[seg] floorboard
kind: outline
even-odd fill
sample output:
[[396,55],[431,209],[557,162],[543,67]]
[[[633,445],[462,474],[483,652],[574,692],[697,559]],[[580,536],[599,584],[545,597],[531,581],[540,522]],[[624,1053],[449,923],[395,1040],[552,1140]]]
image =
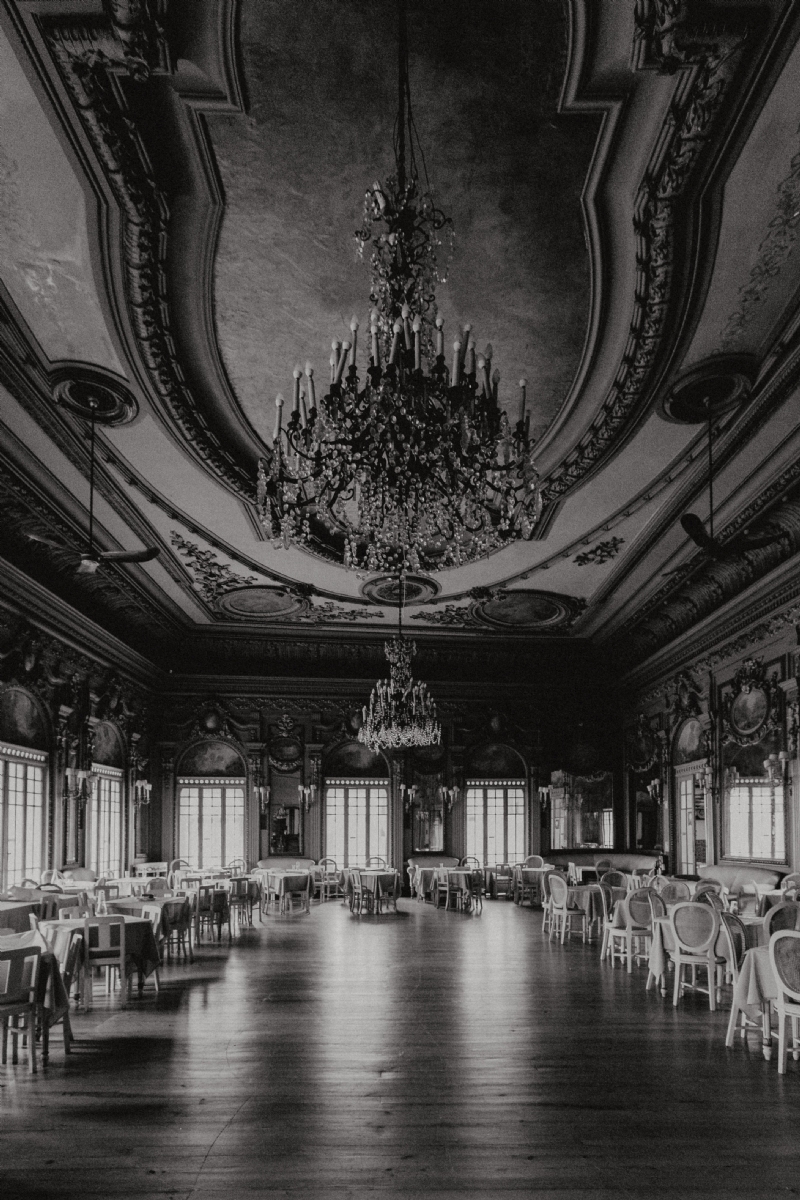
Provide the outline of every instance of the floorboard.
[[74,1017],[77,1045],[67,1059],[55,1036],[49,1066],[32,1078],[24,1066],[0,1068],[0,1196],[5,1200],[76,1200],[80,1197],[135,1197],[139,1200],[264,1200],[482,1197],[602,1200],[746,1197],[756,1200],[800,1193],[798,1118],[800,1114],[800,1065],[791,1061],[785,1078],[761,1054],[758,1035],[725,1050],[726,1008],[711,1015],[704,997],[689,996],[677,1011],[660,994],[645,992],[646,971],[600,966],[597,946],[551,944],[540,934],[541,915],[503,902],[487,903],[480,917],[444,912],[402,900],[398,916],[356,917],[336,901],[257,926],[228,945],[201,947],[194,966],[166,966],[158,999],[149,991],[125,1010],[102,995],[93,1013]]

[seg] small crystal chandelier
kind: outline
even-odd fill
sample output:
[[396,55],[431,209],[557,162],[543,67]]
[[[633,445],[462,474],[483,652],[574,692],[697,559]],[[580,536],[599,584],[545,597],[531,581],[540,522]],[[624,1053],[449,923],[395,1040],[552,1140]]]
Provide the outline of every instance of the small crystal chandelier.
[[512,425],[498,401],[499,372],[492,369],[492,346],[479,355],[470,324],[457,332],[449,367],[445,357],[443,320],[436,312],[437,250],[453,227],[420,180],[414,148],[419,145],[411,108],[404,0],[399,0],[399,100],[395,142],[395,174],[366,190],[363,227],[355,234],[361,255],[370,246],[371,292],[369,359],[364,375],[358,376],[358,319],[350,321],[352,340],[332,341],[329,390],[318,398],[312,364],[295,367],[292,412],[283,425],[284,396],[278,395],[272,454],[259,463],[257,500],[260,521],[276,545],[318,547],[326,539],[345,566],[361,570],[403,572],[454,567],[489,554],[515,539],[530,539],[543,509],[526,412],[526,380],[520,380],[520,418]]
[[416,652],[415,643],[404,640],[402,630],[402,611],[404,595],[404,580],[401,575],[398,635],[385,644],[385,652],[389,665],[389,679],[379,680],[372,691],[368,707],[362,709],[363,723],[358,733],[358,739],[373,751],[402,749],[407,747],[438,745],[441,741],[441,726],[438,721],[436,707],[423,682],[414,682],[411,669],[411,660]]

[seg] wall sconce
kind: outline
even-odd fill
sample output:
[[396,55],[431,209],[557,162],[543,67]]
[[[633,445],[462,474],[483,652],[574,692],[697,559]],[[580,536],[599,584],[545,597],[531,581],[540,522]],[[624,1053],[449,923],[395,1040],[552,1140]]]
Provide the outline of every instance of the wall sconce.
[[646,785],[646,789],[652,801],[657,803],[659,801],[661,793],[661,781],[659,778],[655,778]]
[[298,795],[302,809],[307,814],[316,799],[316,789],[315,785],[308,786],[298,785]]
[[133,803],[135,811],[139,811],[144,807],[150,804],[152,784],[144,779],[136,779],[133,785]]
[[551,790],[549,786],[539,786],[538,789],[539,802],[542,809],[547,808],[550,802],[551,796]]
[[88,770],[71,767],[67,767],[65,773],[67,782],[66,799],[79,802],[85,804],[93,790],[97,777],[94,773]]
[[783,750],[777,754],[772,753],[763,762],[764,769],[772,785],[785,782],[788,774],[790,756],[787,751]]
[[258,802],[260,814],[263,816],[267,815],[270,801],[270,787],[262,784],[258,784],[253,786],[253,793]]
[[400,784],[400,794],[401,798],[404,802],[404,812],[409,813],[414,804],[417,788],[416,784],[410,787]]
[[438,790],[438,800],[445,806],[448,813],[450,812],[454,804],[458,802],[460,798],[460,789],[457,787],[448,788],[440,786]]

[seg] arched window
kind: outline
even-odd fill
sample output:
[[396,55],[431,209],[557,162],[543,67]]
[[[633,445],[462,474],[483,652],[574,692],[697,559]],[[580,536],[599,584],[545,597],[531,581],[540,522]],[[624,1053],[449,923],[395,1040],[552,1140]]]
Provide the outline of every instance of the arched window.
[[330,778],[326,780],[325,793],[325,847],[326,855],[333,858],[339,867],[364,867],[372,855],[388,860],[388,802],[389,788],[387,779]]
[[117,767],[93,763],[94,783],[88,807],[86,831],[86,865],[99,877],[116,877],[122,874],[123,864],[122,782],[123,772]]
[[0,742],[0,890],[19,883],[26,878],[38,880],[45,863],[45,776],[47,756],[44,752]]
[[234,858],[245,857],[245,777],[200,777],[178,777],[178,835],[177,856],[184,859],[197,869],[218,869],[229,865]]
[[522,780],[506,779],[468,779],[466,787],[466,853],[487,865],[498,863],[514,863],[525,858],[525,788]]

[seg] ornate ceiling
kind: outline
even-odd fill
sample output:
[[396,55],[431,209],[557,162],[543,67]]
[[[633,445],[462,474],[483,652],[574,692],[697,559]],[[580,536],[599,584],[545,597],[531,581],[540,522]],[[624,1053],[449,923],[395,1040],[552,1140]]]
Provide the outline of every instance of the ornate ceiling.
[[[4,503],[0,552],[11,565],[141,649],[257,638],[378,643],[396,618],[396,589],[390,579],[362,576],[266,539],[254,515],[255,465],[270,440],[275,392],[287,390],[295,362],[326,364],[330,340],[367,312],[368,275],[353,251],[364,188],[388,169],[395,98],[394,0],[59,0],[3,0],[0,17],[0,483]],[[457,230],[449,278],[438,295],[448,331],[467,321],[494,346],[504,404],[516,405],[518,377],[528,378],[546,504],[537,535],[479,562],[412,581],[407,622],[424,643],[509,637],[550,644],[589,639],[624,664],[641,660],[753,588],[791,577],[800,547],[800,435],[797,422],[800,181],[800,13],[791,2],[698,4],[672,0],[497,0],[493,5],[409,0],[411,85],[431,182]],[[96,519],[102,549],[161,548],[158,560],[76,577],[73,564],[87,537],[88,477],[85,396],[103,398]],[[678,517],[690,509],[707,519],[705,428],[697,404],[708,394],[717,405],[715,527],[725,553],[711,562],[683,532]],[[771,546],[748,550],[742,531],[774,534]]]

